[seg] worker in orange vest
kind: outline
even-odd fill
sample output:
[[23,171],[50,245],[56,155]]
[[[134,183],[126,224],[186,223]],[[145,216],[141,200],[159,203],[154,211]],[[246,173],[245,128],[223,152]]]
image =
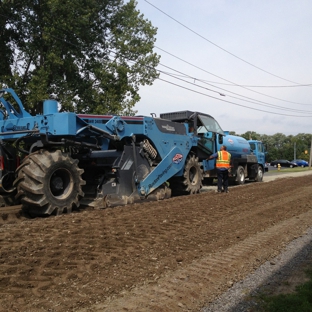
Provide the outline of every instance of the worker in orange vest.
[[210,159],[217,158],[216,163],[217,174],[218,184],[218,190],[217,188],[218,193],[222,193],[222,186],[224,191],[224,192],[228,193],[228,176],[230,167],[231,155],[226,149],[227,149],[225,145],[222,145],[220,149],[221,150],[216,153],[212,154],[209,158]]

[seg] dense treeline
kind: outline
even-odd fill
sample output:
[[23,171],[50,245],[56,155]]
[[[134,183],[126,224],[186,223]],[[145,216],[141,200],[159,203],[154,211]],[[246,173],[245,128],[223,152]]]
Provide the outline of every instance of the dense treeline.
[[156,29],[136,8],[137,4],[135,0],[126,1],[122,0],[73,0],[69,1],[55,0],[42,0],[38,1],[28,0],[1,0],[0,5],[0,58],[0,87],[9,87],[14,89],[21,99],[26,109],[33,114],[40,112],[41,108],[41,101],[48,98],[52,93],[59,101],[62,111],[73,111],[81,113],[91,113],[102,114],[110,112],[117,114],[121,113],[134,114],[133,107],[141,99],[138,92],[141,85],[150,85],[158,76],[156,69],[160,58],[153,50],[156,37]]
[[[268,152],[266,160],[269,162],[276,159],[282,159],[293,160],[294,158],[299,159],[303,159],[309,161],[312,135],[305,133],[300,133],[296,135],[289,135],[287,136],[281,133],[277,133],[273,135],[269,135],[259,134],[255,132],[247,132],[239,136],[241,136],[248,140],[253,139],[261,141],[265,144],[267,152]],[[232,132],[231,134],[236,134]]]

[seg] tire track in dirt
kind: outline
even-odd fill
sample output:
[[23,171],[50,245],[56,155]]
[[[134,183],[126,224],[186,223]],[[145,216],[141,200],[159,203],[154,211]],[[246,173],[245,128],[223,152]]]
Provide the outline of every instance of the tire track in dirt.
[[[72,311],[94,311],[101,306],[109,311],[115,306],[130,311],[156,311],[170,307],[172,311],[181,311],[187,308],[196,310],[201,303],[212,300],[216,293],[226,289],[229,283],[241,278],[251,270],[276,253],[287,241],[304,232],[308,223],[312,224],[311,218],[305,215],[304,222],[292,223],[285,227],[282,235],[277,235],[273,243],[266,243],[269,239],[259,242],[246,247],[245,255],[239,253],[245,241],[262,235],[284,222],[298,218],[312,210],[312,174],[306,177],[291,178],[265,183],[255,183],[245,186],[233,188],[229,194],[216,194],[211,192],[171,199],[160,202],[152,202],[102,210],[92,210],[44,219],[22,220],[17,218],[15,223],[10,222],[0,225],[0,311],[51,311],[55,312]],[[137,295],[136,291],[144,292]]]
[[207,303],[207,298],[211,301],[235,282],[242,279],[256,268],[262,263],[278,254],[283,247],[295,237],[302,234],[298,229],[307,228],[312,224],[312,210],[284,221],[266,230],[266,232],[259,233],[227,249],[194,262],[187,266],[177,270],[153,283],[136,288],[130,292],[123,292],[122,297],[110,300],[108,302],[92,307],[92,311],[120,311],[124,310],[129,311],[157,311],[161,312],[178,311],[198,311],[203,305]]
[[17,221],[19,219],[23,218],[23,214],[21,209],[21,205],[17,205],[19,206],[1,207],[0,208],[0,226],[8,222],[13,223]]

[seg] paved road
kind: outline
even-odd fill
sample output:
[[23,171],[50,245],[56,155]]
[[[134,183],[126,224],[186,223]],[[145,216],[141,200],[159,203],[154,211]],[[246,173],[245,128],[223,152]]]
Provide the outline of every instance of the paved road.
[[[263,182],[269,182],[280,178],[293,177],[298,177],[307,175],[312,174],[312,170],[291,172],[282,169],[279,171],[274,168],[273,170],[270,170],[264,174]],[[204,186],[201,191],[203,192],[212,191],[216,190],[216,184],[212,186]],[[247,179],[245,183],[245,184],[256,183],[254,182],[249,182]],[[235,186],[230,186],[230,188],[235,187],[237,187],[237,185],[233,185]]]
[[288,172],[283,172],[283,170],[279,171],[277,170],[275,170],[264,174],[264,180],[262,181],[267,182],[272,181],[279,178],[292,177],[296,177],[303,176],[307,175],[312,174],[312,170],[297,172],[292,172],[286,171]]

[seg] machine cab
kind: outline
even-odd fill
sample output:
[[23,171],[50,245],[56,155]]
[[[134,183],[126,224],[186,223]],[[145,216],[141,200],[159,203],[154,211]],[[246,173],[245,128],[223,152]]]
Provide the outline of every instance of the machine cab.
[[[188,129],[189,135],[190,135],[196,138],[197,142],[196,146],[197,146],[196,154],[200,161],[206,160],[209,156],[217,151],[218,144],[222,144],[222,140],[224,135],[224,132],[216,120],[211,116],[207,114],[198,112],[186,111],[181,111],[177,112],[160,114],[160,118],[167,119],[171,120],[171,121],[184,123]],[[214,168],[214,161],[212,160],[204,163],[211,163],[211,167]],[[210,169],[205,168],[206,171]]]

